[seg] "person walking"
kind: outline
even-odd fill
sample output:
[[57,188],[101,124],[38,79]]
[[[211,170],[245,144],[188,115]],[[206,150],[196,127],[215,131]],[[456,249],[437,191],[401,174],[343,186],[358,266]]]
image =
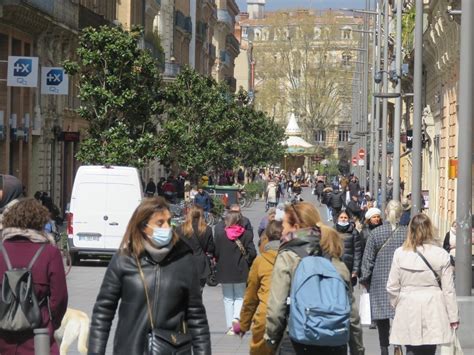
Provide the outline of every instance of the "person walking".
[[[3,216],[3,230],[1,234],[0,271],[0,280],[5,280],[5,273],[14,268],[25,268],[32,263],[31,272],[34,294],[38,300],[41,320],[38,328],[47,328],[50,341],[50,354],[59,355],[59,349],[54,337],[54,331],[60,327],[62,319],[67,309],[68,299],[67,287],[62,256],[59,250],[54,244],[54,239],[48,236],[43,230],[45,225],[49,219],[49,211],[33,198],[18,200]],[[20,332],[0,331],[0,354],[5,355],[25,354],[35,355],[34,336],[32,329]]]
[[198,192],[194,197],[194,203],[202,208],[207,219],[207,215],[211,210],[211,199],[208,193],[204,190],[202,186],[198,186]]
[[407,355],[435,355],[437,345],[452,342],[453,330],[459,327],[459,314],[454,285],[453,270],[449,255],[443,248],[436,246],[434,229],[428,216],[424,214],[417,214],[412,218],[408,228],[408,235],[403,245],[395,251],[386,287],[390,297],[390,302],[395,311],[390,338],[390,344],[406,345]]
[[324,192],[325,185],[324,181],[322,179],[318,179],[315,185],[315,195],[316,195],[319,202],[320,207],[322,203],[323,190]]
[[215,247],[214,244],[212,230],[206,223],[203,209],[196,205],[190,206],[190,208],[182,225],[178,227],[177,232],[180,238],[192,249],[193,253],[194,265],[198,271],[198,275],[200,282],[201,294],[206,283],[207,278],[211,271],[208,256],[213,256]]
[[147,197],[153,197],[156,191],[156,185],[153,180],[153,178],[150,178],[148,183],[147,184],[145,189],[145,193]]
[[[321,220],[318,210],[311,203],[301,202],[285,206],[285,213],[283,219],[283,227],[281,243],[275,263],[272,277],[270,293],[267,308],[266,329],[264,338],[269,346],[275,350],[279,345],[279,354],[331,354],[342,355],[347,353],[346,345],[333,347],[309,345],[297,343],[290,339],[287,331],[288,313],[287,299],[290,295],[291,283],[297,267],[303,256],[313,255],[322,256],[322,252],[320,244],[321,236],[321,227],[318,226]],[[350,276],[345,266],[341,261],[340,265],[345,272],[345,276],[340,275],[350,284]]]
[[329,205],[331,209],[332,215],[332,220],[336,220],[336,216],[341,212],[342,208],[346,206],[345,199],[345,195],[343,190],[335,189],[332,193],[330,198]]
[[251,329],[252,337],[250,345],[250,355],[271,355],[275,352],[268,346],[263,338],[265,330],[267,302],[270,288],[273,268],[278,251],[282,230],[282,222],[272,220],[268,225],[264,232],[267,238],[266,242],[262,243],[263,251],[255,260],[253,263],[248,277],[247,286],[240,315],[240,335],[242,336]]
[[402,212],[402,207],[399,201],[391,200],[387,205],[385,212],[386,220],[384,224],[372,230],[369,234],[363,257],[362,264],[360,282],[368,291],[370,295],[371,315],[377,326],[381,351],[381,355],[388,355],[390,343],[389,341],[390,325],[390,320],[394,315],[394,311],[390,304],[389,295],[386,288],[389,273],[394,253],[405,241],[407,233],[407,227],[399,224],[400,219]]
[[443,243],[443,247],[449,254],[450,255],[451,263],[454,267],[455,263],[456,249],[456,234],[457,222],[453,221],[451,225],[450,229],[446,234]]
[[345,211],[341,211],[337,217],[337,221],[334,228],[341,234],[344,242],[344,252],[342,259],[347,267],[351,274],[352,287],[357,283],[357,278],[359,277],[362,260],[362,245],[359,233],[355,227],[355,223],[351,220],[349,212]]
[[253,241],[253,234],[241,225],[242,217],[239,212],[229,211],[224,220],[224,224],[219,223],[215,229],[215,256],[217,261],[216,270],[216,281],[222,284],[223,297],[227,330],[226,334],[232,335],[239,331],[239,326],[240,314],[249,271],[252,263],[256,256],[256,250]]
[[[148,350],[148,335],[152,329],[160,334],[171,334],[170,338],[175,333],[187,334],[188,339],[183,340],[182,347],[190,347],[187,353],[206,355],[211,353],[211,346],[208,322],[200,291],[198,270],[194,266],[192,251],[178,236],[170,226],[171,214],[168,203],[161,196],[143,200],[133,213],[118,251],[112,258],[107,269],[93,309],[88,346],[89,354],[105,354],[110,330],[118,305],[120,304],[113,348],[113,354],[145,354]],[[162,354],[170,354],[176,348],[160,338],[154,337],[154,342],[160,343],[159,347],[166,347]]]
[[365,214],[365,221],[362,226],[360,234],[362,246],[362,253],[364,252],[366,244],[372,230],[382,225],[383,224],[381,216],[382,213],[380,209],[374,207],[370,207]]
[[[23,195],[23,191],[22,184],[20,180],[14,176],[10,175],[6,175],[0,174],[0,232],[3,228],[2,225],[3,216],[12,206],[18,202],[20,197]],[[42,203],[39,201],[40,205]]]

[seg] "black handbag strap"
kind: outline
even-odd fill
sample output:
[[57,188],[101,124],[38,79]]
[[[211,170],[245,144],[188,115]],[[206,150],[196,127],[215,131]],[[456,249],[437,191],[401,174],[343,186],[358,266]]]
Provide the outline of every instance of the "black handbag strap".
[[423,255],[423,254],[416,250],[416,252],[428,267],[432,272],[434,275],[440,289],[442,288],[441,279],[440,277],[432,267],[431,265]]
[[151,329],[154,329],[154,324],[153,320],[152,313],[148,291],[145,280],[143,272],[141,266],[139,258],[135,255],[135,257],[137,264],[139,272],[144,288],[146,299],[147,304],[147,308],[148,316],[151,327]]
[[233,242],[235,242],[239,249],[241,253],[244,257],[245,259],[247,256],[247,252],[242,242],[238,239],[237,239]]

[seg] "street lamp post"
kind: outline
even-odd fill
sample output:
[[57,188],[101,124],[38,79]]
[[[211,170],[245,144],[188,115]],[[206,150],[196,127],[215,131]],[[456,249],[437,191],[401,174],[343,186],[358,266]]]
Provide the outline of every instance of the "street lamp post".
[[[383,99],[382,124],[382,144],[381,189],[381,200],[382,214],[385,216],[384,210],[386,205],[387,171],[387,146],[388,124],[388,103],[387,99]],[[384,12],[384,45],[383,62],[384,60],[383,70],[388,73],[388,48],[389,26],[389,4],[388,0],[385,0],[383,14]],[[387,75],[383,75],[383,92],[386,93],[388,92],[388,80]]]
[[[370,192],[372,192],[374,198],[376,199],[378,195],[379,183],[379,175],[380,145],[380,134],[379,130],[380,126],[380,100],[376,98],[375,103],[375,107],[374,126],[373,131],[375,135],[375,143],[374,166],[374,190]],[[382,36],[381,32],[382,12],[382,0],[378,0],[377,5],[378,9],[377,22],[377,48],[376,67],[378,71],[380,69],[381,61],[381,54]],[[380,83],[377,83],[377,88],[379,92],[381,88]]]
[[412,203],[412,216],[422,211],[421,210],[421,197],[422,157],[422,72],[423,50],[423,0],[416,0],[415,31],[415,43],[414,74],[414,114],[413,127],[412,172],[412,195],[411,199]]
[[[392,199],[396,200],[400,200],[400,134],[401,126],[402,104],[402,99],[400,95],[395,102],[394,131],[393,130],[394,140],[393,169],[393,188]],[[401,63],[402,31],[402,16],[403,0],[397,0],[396,5],[396,45],[395,54],[396,58],[395,69],[398,78],[396,88],[397,93],[401,93]]]
[[470,296],[472,284],[471,252],[472,248],[471,240],[472,220],[472,148],[473,141],[472,136],[473,125],[472,120],[474,112],[473,101],[474,87],[473,89],[474,71],[472,65],[472,59],[474,55],[474,2],[470,0],[462,0],[462,7],[460,49],[460,68],[459,99],[460,103],[458,121],[459,128],[458,137],[458,169],[456,215],[457,226],[456,241],[456,292],[458,296]]

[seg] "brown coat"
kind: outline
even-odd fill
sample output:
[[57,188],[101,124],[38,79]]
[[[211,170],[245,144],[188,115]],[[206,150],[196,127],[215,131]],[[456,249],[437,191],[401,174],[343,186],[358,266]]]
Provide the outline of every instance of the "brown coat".
[[401,247],[397,249],[394,255],[387,286],[387,290],[390,296],[390,301],[395,310],[395,314],[390,335],[390,343],[402,345],[421,345],[450,343],[452,336],[450,324],[459,321],[458,309],[453,280],[453,269],[450,263],[449,254],[442,248],[432,245],[425,244],[417,249],[428,261],[436,272],[441,278],[442,290],[438,285],[434,275],[420,257],[413,251],[405,250]]
[[248,283],[244,298],[240,316],[240,326],[242,331],[245,332],[252,330],[252,338],[250,346],[250,354],[267,355],[275,353],[266,344],[263,338],[265,330],[267,303],[271,285],[271,281],[273,268],[278,251],[276,250],[269,250],[264,252],[256,258],[251,268],[248,279]]

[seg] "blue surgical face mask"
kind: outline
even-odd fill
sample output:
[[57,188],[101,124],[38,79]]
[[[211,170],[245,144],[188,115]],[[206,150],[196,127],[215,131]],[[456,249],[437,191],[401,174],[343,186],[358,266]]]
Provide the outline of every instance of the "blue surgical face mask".
[[172,238],[172,228],[150,227],[153,228],[152,240],[159,246],[165,246],[169,244]]
[[347,221],[338,221],[337,224],[342,227],[345,227],[349,225],[349,222]]

